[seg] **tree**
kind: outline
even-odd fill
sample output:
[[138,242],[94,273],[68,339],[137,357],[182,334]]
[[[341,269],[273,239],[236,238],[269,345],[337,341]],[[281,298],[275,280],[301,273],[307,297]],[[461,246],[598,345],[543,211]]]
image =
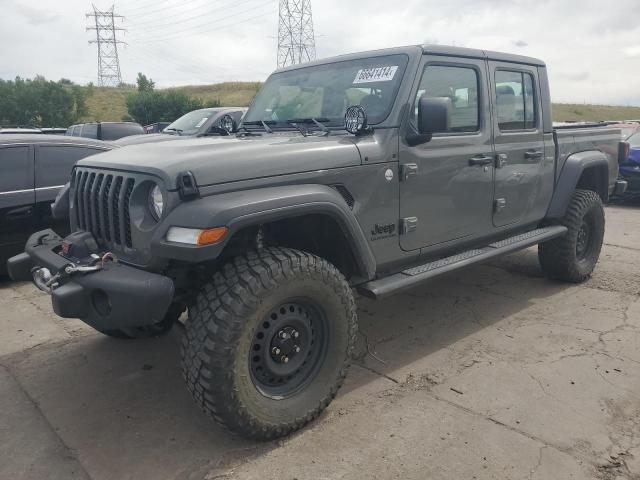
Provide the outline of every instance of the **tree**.
[[149,92],[154,90],[155,86],[155,82],[142,73],[139,72],[136,80],[137,88],[139,92]]
[[86,103],[87,89],[78,85],[73,85],[70,81],[63,79],[57,82],[47,81],[43,76],[37,76],[33,79],[24,79],[17,77],[12,81],[6,81],[0,80],[0,124],[9,124],[43,126],[58,126],[65,127],[75,122],[81,116],[86,114]]
[[174,90],[170,90],[165,93],[161,93],[153,90],[143,90],[129,95],[126,100],[128,114],[138,122],[145,125],[162,121],[172,122],[183,115],[193,110],[203,108],[203,104],[201,100],[197,98],[192,98],[182,92]]

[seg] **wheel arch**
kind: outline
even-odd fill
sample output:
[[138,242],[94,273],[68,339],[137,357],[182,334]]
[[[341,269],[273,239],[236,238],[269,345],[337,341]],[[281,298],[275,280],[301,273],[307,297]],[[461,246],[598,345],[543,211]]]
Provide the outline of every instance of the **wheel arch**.
[[[152,250],[159,256],[192,262],[202,262],[216,259],[228,253],[237,240],[260,231],[271,239],[290,239],[289,234],[296,234],[294,241],[280,242],[280,246],[302,249],[310,244],[309,240],[320,235],[325,238],[330,234],[330,239],[336,246],[330,249],[316,242],[316,246],[305,250],[321,256],[335,264],[345,274],[359,281],[373,278],[375,271],[375,259],[364,234],[358,223],[354,214],[341,195],[334,189],[325,185],[297,185],[276,187],[214,195],[183,204],[170,213],[163,223],[164,227],[157,232],[152,243]],[[177,246],[163,240],[170,225],[191,228],[209,228],[223,226],[229,227],[229,233],[222,243],[206,247]],[[340,253],[346,248],[347,257]]]
[[599,151],[586,151],[573,154],[567,158],[563,168],[558,177],[553,196],[545,218],[554,219],[562,218],[567,210],[572,194],[576,189],[591,190],[597,193],[604,203],[609,200],[609,161],[607,156]]

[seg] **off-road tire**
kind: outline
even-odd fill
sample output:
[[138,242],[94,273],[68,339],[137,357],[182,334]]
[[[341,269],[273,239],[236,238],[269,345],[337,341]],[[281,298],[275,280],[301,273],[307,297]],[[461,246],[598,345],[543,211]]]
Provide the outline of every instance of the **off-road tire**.
[[162,321],[154,325],[121,329],[106,330],[98,329],[99,332],[109,337],[128,340],[153,338],[165,335],[171,330],[174,324],[180,317],[186,308],[183,304],[173,303],[170,306]]
[[[352,292],[343,275],[330,262],[305,252],[283,248],[266,248],[233,259],[214,275],[198,294],[195,303],[189,306],[189,314],[182,345],[182,371],[188,388],[198,405],[226,429],[252,439],[266,440],[284,436],[302,427],[317,417],[335,397],[347,373],[357,333],[356,307]],[[308,375],[308,383],[290,395],[283,398],[269,396],[260,390],[252,376],[254,341],[268,322],[264,321],[280,305],[287,305],[293,299],[307,299],[322,308],[327,326],[326,352],[313,375]]]
[[[565,215],[558,223],[567,227],[569,231],[564,236],[539,244],[538,251],[539,261],[543,271],[550,278],[575,283],[581,283],[590,277],[599,258],[603,242],[605,225],[605,217],[602,201],[596,192],[588,190],[576,190],[572,195],[570,202]],[[588,243],[582,255],[578,254],[579,236],[584,224],[588,229]]]

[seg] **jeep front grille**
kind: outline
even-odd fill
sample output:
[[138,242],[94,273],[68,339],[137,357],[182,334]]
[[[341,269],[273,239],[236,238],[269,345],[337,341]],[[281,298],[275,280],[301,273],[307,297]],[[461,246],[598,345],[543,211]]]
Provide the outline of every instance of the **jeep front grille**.
[[131,195],[135,184],[135,179],[125,175],[99,171],[78,169],[73,180],[74,184],[75,223],[78,229],[91,232],[99,244],[116,249],[132,248],[131,225],[129,207]]

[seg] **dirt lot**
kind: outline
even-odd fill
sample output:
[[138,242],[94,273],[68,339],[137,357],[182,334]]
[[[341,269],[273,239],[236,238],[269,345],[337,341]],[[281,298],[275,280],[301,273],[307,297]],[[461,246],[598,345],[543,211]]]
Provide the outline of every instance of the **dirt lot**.
[[534,249],[448,276],[381,303],[359,300],[361,332],[358,357],[338,398],[314,424],[284,441],[259,444],[236,438],[221,430],[195,407],[181,381],[179,366],[179,328],[166,338],[139,342],[118,341],[99,336],[78,321],[63,321],[52,315],[48,298],[29,284],[0,284],[0,479],[272,479],[284,480],[357,479],[640,479],[640,207],[608,207],[608,227],[602,259],[591,281],[579,286],[547,282],[541,275]]

